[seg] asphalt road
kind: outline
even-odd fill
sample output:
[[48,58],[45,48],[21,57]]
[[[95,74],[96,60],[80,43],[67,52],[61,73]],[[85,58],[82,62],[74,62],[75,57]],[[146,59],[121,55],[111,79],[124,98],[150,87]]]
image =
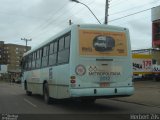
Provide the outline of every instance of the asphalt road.
[[109,99],[99,99],[93,104],[83,104],[79,102],[73,101],[61,101],[53,103],[49,105],[45,104],[42,96],[38,95],[27,96],[21,86],[21,85],[5,83],[0,83],[0,113],[3,114],[57,114],[61,115],[72,114],[140,114],[159,113],[160,109],[159,107],[154,107],[142,105],[140,105],[133,103],[128,103],[120,101],[117,101]]

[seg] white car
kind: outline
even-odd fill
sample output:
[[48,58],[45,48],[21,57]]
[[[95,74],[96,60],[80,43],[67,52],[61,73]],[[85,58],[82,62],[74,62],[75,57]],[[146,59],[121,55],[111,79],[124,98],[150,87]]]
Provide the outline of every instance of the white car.
[[97,40],[99,41],[95,42],[94,46],[96,47],[107,48],[106,41],[107,40]]

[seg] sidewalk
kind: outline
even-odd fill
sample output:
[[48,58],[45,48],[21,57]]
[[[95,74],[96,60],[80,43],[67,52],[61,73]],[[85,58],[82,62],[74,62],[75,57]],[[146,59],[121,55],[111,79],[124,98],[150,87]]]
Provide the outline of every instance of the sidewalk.
[[160,82],[152,81],[138,81],[134,83],[135,85],[135,91],[134,95],[130,96],[131,97],[127,97],[111,98],[114,100],[126,102],[138,104],[149,106],[155,107],[159,107],[160,109]]

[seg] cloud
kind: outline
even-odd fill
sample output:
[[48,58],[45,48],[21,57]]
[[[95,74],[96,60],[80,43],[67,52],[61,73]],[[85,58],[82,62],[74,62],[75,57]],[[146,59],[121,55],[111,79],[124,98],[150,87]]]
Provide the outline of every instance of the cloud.
[[[82,5],[75,3],[71,2],[68,0],[60,0],[62,1],[56,0],[1,0],[0,8],[0,26],[1,30],[0,35],[0,40],[4,40],[7,43],[25,44],[24,41],[19,40],[24,37],[29,39],[32,38],[32,42],[27,43],[33,47],[40,43],[44,41],[58,32],[69,26],[68,20],[69,22],[70,18],[74,24],[87,23],[98,23],[97,21],[86,7]],[[150,15],[151,17],[150,11],[146,11],[139,15],[135,15],[121,19],[117,20],[118,21],[109,22],[110,25],[115,25],[129,28],[130,32],[131,40],[133,49],[151,47],[151,22]],[[153,2],[158,5],[158,0],[150,0],[146,2],[145,0],[139,1],[121,0],[121,2],[114,1],[110,1],[109,14],[121,11],[125,11],[123,12],[109,16],[109,20],[112,20],[146,8],[154,5],[152,4],[148,4],[143,7],[135,9],[130,8]],[[105,1],[95,0],[79,0],[89,6],[90,8],[103,24],[104,19]],[[129,10],[126,9],[131,9]]]

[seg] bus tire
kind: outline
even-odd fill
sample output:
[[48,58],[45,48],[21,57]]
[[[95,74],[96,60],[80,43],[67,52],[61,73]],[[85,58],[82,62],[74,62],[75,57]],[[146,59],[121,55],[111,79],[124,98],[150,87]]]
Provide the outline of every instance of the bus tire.
[[45,103],[50,104],[51,102],[49,95],[49,92],[48,83],[45,83],[43,89],[43,94]]
[[32,92],[26,90],[26,94],[29,96],[33,95],[32,94]]
[[27,90],[27,82],[25,80],[24,87],[26,91],[26,94],[29,96],[33,95],[32,94],[32,92]]

